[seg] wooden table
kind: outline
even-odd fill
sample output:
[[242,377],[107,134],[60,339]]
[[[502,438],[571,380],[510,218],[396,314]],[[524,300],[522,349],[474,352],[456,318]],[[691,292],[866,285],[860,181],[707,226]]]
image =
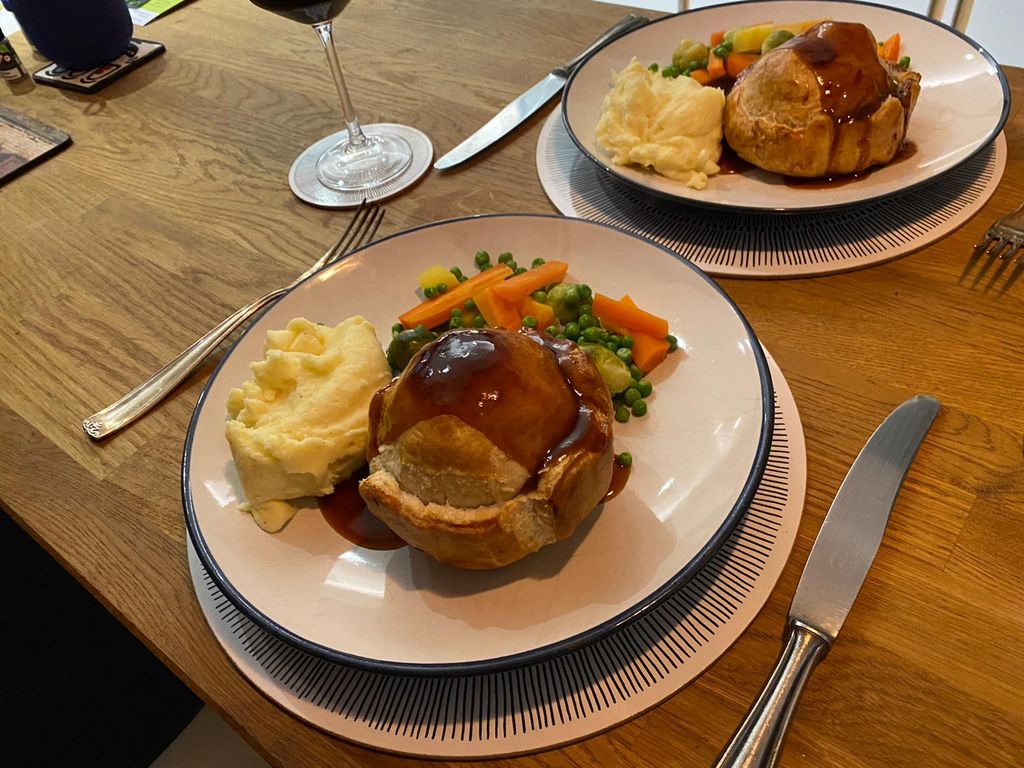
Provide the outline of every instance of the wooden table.
[[[350,214],[307,208],[288,189],[286,172],[299,150],[341,122],[323,58],[313,33],[236,0],[200,0],[139,31],[166,44],[169,53],[95,96],[80,96],[43,87],[0,95],[0,103],[66,129],[76,144],[0,190],[3,247],[0,316],[5,332],[0,354],[0,502],[9,513],[180,677],[273,764],[282,766],[397,765],[413,762],[350,745],[300,723],[260,695],[229,663],[203,621],[189,580],[178,482],[185,427],[212,363],[139,424],[100,445],[83,437],[80,420],[135,385],[232,309],[299,272],[332,241]],[[826,278],[768,282],[723,280],[787,376],[801,411],[808,447],[808,497],[793,555],[766,609],[712,669],[662,706],[604,735],[552,752],[507,762],[524,766],[709,764],[737,725],[776,658],[788,604],[814,536],[843,476],[868,435],[893,406],[919,391],[937,396],[944,407],[912,468],[873,567],[839,642],[809,685],[784,754],[787,766],[992,766],[1024,763],[1024,406],[1024,280],[1004,292],[960,277],[974,243],[992,220],[1024,200],[1024,71],[1008,70],[1016,102],[1006,131],[1010,159],[997,193],[973,221],[932,247],[883,266]],[[583,1],[358,0],[340,18],[337,35],[363,121],[394,120],[424,129],[440,154],[623,14],[621,8]],[[551,211],[537,178],[533,159],[539,128],[551,106],[489,154],[453,174],[433,173],[390,205],[383,233],[442,218],[481,212]]]

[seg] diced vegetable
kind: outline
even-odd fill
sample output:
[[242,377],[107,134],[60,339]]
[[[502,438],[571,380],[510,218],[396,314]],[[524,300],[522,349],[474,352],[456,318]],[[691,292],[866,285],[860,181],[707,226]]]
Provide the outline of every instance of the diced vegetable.
[[734,52],[760,52],[762,46],[765,40],[775,29],[773,22],[745,27],[739,30],[735,33],[732,39],[733,47]]
[[706,85],[711,82],[711,78],[707,69],[696,69],[690,72],[690,77],[702,85]]
[[715,80],[723,77],[726,75],[725,60],[713,53],[709,53],[707,70],[710,79]]
[[710,39],[710,45],[713,47],[719,45],[724,39],[725,33],[723,29],[722,31],[717,31],[712,33]]
[[543,328],[554,324],[555,320],[554,312],[549,305],[539,302],[527,295],[516,304],[516,308],[522,316],[533,316],[537,321],[537,327]]
[[512,278],[496,286],[495,291],[505,300],[516,303],[523,297],[543,288],[549,284],[558,283],[564,278],[568,270],[568,264],[560,261],[549,261]]
[[403,370],[415,354],[424,346],[437,338],[437,335],[421,326],[401,331],[393,336],[386,352],[386,357],[392,369],[398,371]]
[[462,306],[467,299],[473,298],[476,293],[486,288],[500,283],[512,274],[512,270],[504,264],[499,264],[463,282],[459,283],[445,293],[421,303],[400,316],[399,319],[406,328],[412,328],[421,324],[428,328],[433,328],[449,321],[451,309]]
[[613,352],[606,347],[599,344],[592,344],[584,343],[579,346],[592,360],[613,395],[623,391],[629,387],[632,380],[628,366]]
[[821,22],[830,20],[828,17],[819,18],[789,23],[775,25],[775,30],[783,30],[791,32],[795,36],[805,32]]
[[449,288],[454,287],[458,282],[456,276],[449,270],[439,265],[433,265],[424,270],[418,277],[418,283],[420,288],[425,291],[428,288],[435,288],[440,284],[444,284]]
[[899,59],[899,52],[901,43],[900,34],[896,32],[881,45],[880,56],[883,60],[896,63]]
[[669,332],[668,322],[664,319],[630,305],[624,301],[618,301],[601,294],[595,294],[593,300],[593,314],[602,320],[606,320],[630,330],[648,334],[656,338],[664,338]]
[[760,54],[734,52],[729,55],[725,62],[726,72],[731,78],[737,78],[745,68],[755,62],[760,58]]
[[501,327],[507,330],[517,330],[521,325],[522,318],[515,306],[497,294],[493,285],[484,288],[479,292],[473,295],[473,299],[477,306],[478,310],[489,326]]
[[672,56],[672,65],[681,70],[691,69],[690,70],[699,68],[700,64],[707,58],[709,50],[707,45],[690,40],[682,40],[677,47]]
[[643,333],[635,332],[632,353],[634,364],[638,366],[644,373],[648,373],[664,361],[669,351],[669,344],[666,340]]

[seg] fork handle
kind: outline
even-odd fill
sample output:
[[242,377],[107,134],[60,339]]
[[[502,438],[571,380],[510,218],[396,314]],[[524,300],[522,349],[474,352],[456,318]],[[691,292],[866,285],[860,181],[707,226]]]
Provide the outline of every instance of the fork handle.
[[147,380],[107,407],[83,420],[82,426],[86,434],[94,440],[99,440],[129,425],[153,408],[183,380],[199,367],[224,339],[256,312],[286,292],[287,288],[280,288],[263,295],[236,311],[200,338]]

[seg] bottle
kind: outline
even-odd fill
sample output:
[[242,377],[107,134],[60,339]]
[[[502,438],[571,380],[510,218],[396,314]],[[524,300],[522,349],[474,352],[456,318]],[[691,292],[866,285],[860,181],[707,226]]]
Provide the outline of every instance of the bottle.
[[21,80],[28,75],[21,63],[20,59],[13,47],[1,29],[0,32],[0,79],[13,82]]

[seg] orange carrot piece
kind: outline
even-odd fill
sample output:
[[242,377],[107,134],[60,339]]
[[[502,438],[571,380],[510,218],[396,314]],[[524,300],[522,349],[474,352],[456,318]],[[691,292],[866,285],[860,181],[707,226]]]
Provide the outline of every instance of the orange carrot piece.
[[488,286],[472,296],[478,309],[489,326],[494,326],[514,331],[521,327],[521,316],[515,307],[496,293],[495,286]]
[[702,85],[706,85],[712,80],[707,69],[697,69],[690,72],[690,77]]
[[710,79],[715,80],[726,76],[725,60],[709,51],[707,69]]
[[560,261],[549,261],[539,266],[535,267],[496,286],[496,293],[506,300],[515,303],[520,299],[550,284],[561,282],[564,278],[568,270],[568,264]]
[[420,324],[428,328],[434,328],[450,319],[451,309],[462,306],[464,302],[483,289],[500,283],[512,274],[512,270],[505,264],[499,264],[460,283],[445,293],[421,303],[398,317],[405,328],[412,328]]
[[759,59],[761,55],[753,53],[748,53],[734,52],[729,54],[725,61],[726,73],[733,78],[737,78],[745,68]]
[[666,320],[621,301],[617,301],[602,294],[595,294],[592,303],[593,314],[604,322],[606,320],[634,331],[646,333],[656,338],[664,338],[669,332],[668,324]]
[[895,33],[882,44],[880,53],[880,57],[885,60],[891,62],[897,62],[899,58],[899,53],[901,42],[900,33]]
[[712,33],[710,39],[710,46],[713,47],[718,45],[723,42],[724,38],[725,31],[721,30]]
[[554,324],[555,319],[554,310],[548,305],[535,301],[531,296],[526,295],[516,304],[516,308],[522,316],[533,316],[537,321],[537,329],[541,330]]
[[669,343],[665,339],[659,338],[643,333],[636,332],[632,334],[634,341],[632,349],[632,357],[634,362],[645,374],[649,372],[666,359],[669,349]]

